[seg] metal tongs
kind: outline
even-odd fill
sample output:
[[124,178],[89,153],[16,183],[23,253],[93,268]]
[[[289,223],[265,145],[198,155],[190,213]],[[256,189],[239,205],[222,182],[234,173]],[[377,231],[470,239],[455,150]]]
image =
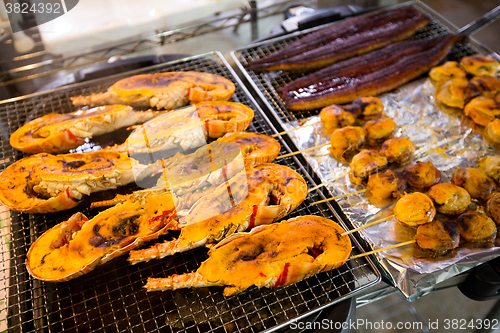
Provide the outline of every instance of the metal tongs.
[[[500,17],[500,5],[485,14],[461,28],[457,30],[456,34],[462,34],[471,35],[487,26],[493,22]],[[500,61],[500,56],[496,52],[492,52],[489,56],[493,57]]]
[[500,5],[498,6],[482,16],[461,28],[457,32],[457,34],[464,34],[471,35],[476,32],[487,26],[493,22],[500,17]]

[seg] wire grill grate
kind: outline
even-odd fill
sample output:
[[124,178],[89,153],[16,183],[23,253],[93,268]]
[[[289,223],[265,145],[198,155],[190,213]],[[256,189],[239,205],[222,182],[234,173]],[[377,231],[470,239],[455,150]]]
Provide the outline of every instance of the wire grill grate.
[[[64,221],[79,210],[87,216],[94,216],[100,211],[83,205],[74,209],[53,214],[33,215],[10,212],[4,207],[0,207],[0,214],[10,226],[2,228],[2,233],[11,239],[8,243],[4,236],[1,241],[1,258],[4,265],[10,265],[10,280],[8,270],[4,268],[4,293],[8,293],[7,319],[12,330],[19,332],[43,331],[50,332],[123,332],[127,331],[142,332],[257,332],[276,329],[293,319],[348,297],[379,281],[378,273],[368,259],[352,260],[339,269],[317,275],[293,285],[275,290],[252,288],[238,295],[230,297],[222,297],[222,288],[205,288],[153,293],[146,293],[142,287],[148,277],[162,277],[194,271],[206,258],[207,249],[201,248],[160,260],[156,260],[132,266],[126,260],[126,254],[100,266],[88,274],[67,282],[49,283],[32,279],[27,272],[24,262],[30,244],[45,231],[56,224]],[[10,147],[7,137],[27,120],[52,112],[64,113],[74,110],[67,97],[104,91],[124,74],[46,93],[0,102],[0,125],[7,129],[0,143],[2,157],[0,171],[23,155]],[[236,85],[236,92],[231,101],[243,103],[257,110],[249,131],[270,134],[276,133],[270,123],[221,56],[217,52],[204,55],[134,72],[134,74],[155,72],[191,70],[208,72],[230,78]],[[314,214],[338,220],[335,214],[324,206],[309,207],[309,203],[321,199],[316,192],[288,217],[310,214]],[[285,158],[279,162],[299,172],[306,179],[313,179],[295,158]],[[282,153],[288,152],[286,145],[282,140]],[[91,149],[91,144],[77,150],[84,151]]]

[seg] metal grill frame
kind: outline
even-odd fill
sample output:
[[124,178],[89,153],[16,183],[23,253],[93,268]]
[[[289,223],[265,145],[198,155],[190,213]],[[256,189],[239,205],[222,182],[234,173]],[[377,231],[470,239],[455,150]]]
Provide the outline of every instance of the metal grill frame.
[[[29,247],[43,232],[56,224],[66,220],[79,210],[88,216],[94,216],[100,211],[84,205],[68,211],[42,215],[24,214],[0,208],[0,214],[8,214],[11,227],[2,227],[2,233],[10,238],[11,251],[0,250],[1,260],[10,262],[9,284],[8,311],[9,329],[19,332],[45,331],[50,332],[68,331],[73,332],[122,332],[126,331],[143,332],[161,331],[166,332],[249,332],[272,331],[285,327],[293,320],[297,320],[357,294],[380,281],[380,274],[370,259],[362,258],[350,261],[339,269],[319,274],[287,287],[272,289],[259,289],[254,287],[238,295],[227,297],[222,296],[222,288],[216,287],[162,292],[146,293],[142,287],[148,277],[161,277],[193,271],[207,258],[206,249],[201,248],[167,258],[133,266],[126,261],[126,255],[117,258],[76,279],[60,283],[50,283],[33,279],[27,272],[24,262]],[[3,128],[0,143],[0,171],[24,155],[10,146],[8,139],[10,134],[27,120],[51,112],[70,112],[75,110],[68,97],[103,91],[119,79],[141,73],[191,70],[208,72],[224,76],[236,84],[236,92],[231,101],[243,103],[255,109],[255,118],[248,130],[266,134],[273,134],[278,132],[219,52],[213,52],[202,55],[50,91],[11,99],[0,102],[0,124]],[[309,214],[324,216],[337,221],[346,229],[345,223],[330,206],[321,205],[308,207],[311,202],[325,198],[322,192],[315,192],[287,218]],[[299,172],[313,187],[317,178],[293,156],[279,161]],[[353,236],[353,254],[364,250]],[[280,139],[283,154],[291,151],[287,143]],[[5,236],[0,241],[5,246]]]

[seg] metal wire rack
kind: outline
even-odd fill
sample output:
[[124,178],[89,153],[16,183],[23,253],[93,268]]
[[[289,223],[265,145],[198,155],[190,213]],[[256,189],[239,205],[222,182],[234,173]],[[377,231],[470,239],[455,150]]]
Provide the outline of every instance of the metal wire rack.
[[[3,268],[0,292],[8,295],[6,310],[9,327],[12,331],[23,332],[43,331],[50,332],[156,332],[250,332],[273,331],[286,326],[291,320],[300,318],[354,295],[379,282],[380,276],[369,259],[363,258],[352,260],[338,269],[316,275],[290,286],[276,289],[264,289],[252,288],[236,296],[224,297],[221,288],[216,287],[164,292],[147,293],[142,287],[148,277],[161,277],[193,271],[207,258],[205,249],[201,248],[164,259],[132,266],[127,263],[126,256],[119,257],[76,279],[60,283],[49,283],[34,279],[28,274],[24,261],[30,246],[43,232],[58,223],[65,221],[78,210],[89,216],[95,216],[100,210],[89,208],[88,203],[71,210],[54,214],[32,215],[8,211],[5,207],[0,210],[6,224],[2,229],[1,250],[0,255]],[[231,100],[251,106],[256,112],[249,131],[267,134],[277,133],[275,129],[220,54],[211,53],[174,62],[48,92],[0,102],[0,122],[5,130],[0,142],[1,170],[23,156],[11,147],[8,140],[9,135],[31,117],[52,112],[67,112],[75,110],[68,97],[103,91],[119,79],[133,74],[158,72],[191,70],[208,72],[226,77],[236,84],[236,93]],[[311,202],[320,199],[321,194],[315,193],[309,195],[304,203],[288,217],[311,214],[327,217],[343,223],[334,212],[326,206],[308,206]],[[298,172],[313,186],[315,178],[294,156],[280,161]],[[282,140],[282,154],[289,151],[287,144]],[[353,239],[353,252],[359,252],[357,240]],[[97,138],[95,144],[102,144]]]

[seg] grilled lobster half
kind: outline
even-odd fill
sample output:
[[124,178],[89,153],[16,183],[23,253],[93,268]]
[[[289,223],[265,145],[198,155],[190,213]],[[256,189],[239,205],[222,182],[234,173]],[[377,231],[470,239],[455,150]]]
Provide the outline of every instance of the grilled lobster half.
[[115,151],[133,153],[150,153],[159,151],[179,148],[186,150],[199,147],[206,144],[208,138],[218,138],[228,133],[244,131],[253,121],[254,113],[252,109],[242,104],[228,101],[208,101],[199,103],[180,109],[162,114],[139,126],[131,133],[123,144],[110,147],[106,149]]
[[10,138],[10,142],[11,146],[21,151],[32,154],[44,152],[51,153],[57,153],[64,152],[84,144],[86,139],[98,135],[111,132],[117,129],[144,122],[154,117],[157,112],[147,111],[134,111],[131,106],[121,105],[108,105],[87,110],[79,110],[72,113],[64,114],[52,113],[33,120],[21,127],[12,134]]
[[86,105],[93,106],[109,104],[124,104],[136,107],[155,107],[159,110],[161,109],[172,110],[186,105],[190,103],[195,103],[203,101],[222,100],[229,100],[235,92],[235,85],[229,80],[221,76],[203,72],[188,71],[184,72],[170,72],[150,74],[144,74],[133,76],[119,81],[112,85],[105,93],[95,93],[88,96],[79,96],[70,98],[75,106],[82,106]]
[[[6,168],[0,175],[0,202],[14,210],[27,213],[49,213],[69,209],[77,206],[84,195],[88,195],[93,192],[116,188],[128,184],[152,173],[159,169],[159,164],[143,165],[125,154],[113,152],[99,151],[95,152],[78,153],[59,155],[54,155],[43,153],[30,156],[15,162]],[[138,179],[135,175],[139,175]]]
[[[148,165],[141,164],[126,154],[103,150],[95,152],[78,153],[58,155],[38,154],[24,158],[8,166],[0,175],[0,201],[13,210],[29,213],[49,213],[72,208],[79,204],[83,196],[96,192],[116,188],[130,183],[134,181],[139,182],[146,177],[164,169],[164,176],[159,181],[160,188],[165,189],[165,179],[168,178],[169,189],[175,194],[180,192],[199,195],[201,189],[219,180],[221,171],[225,172],[224,176],[234,175],[249,164],[271,162],[279,154],[280,146],[276,140],[265,135],[253,133],[231,133],[189,155],[177,154],[167,159],[159,160]],[[113,200],[115,204],[125,200]]]
[[169,221],[175,221],[175,205],[171,195],[167,192],[159,193],[152,192],[147,195],[131,198],[125,202],[102,212],[90,220],[80,213],[76,213],[68,221],[58,224],[47,231],[33,243],[27,255],[26,265],[30,274],[37,279],[54,282],[69,280],[90,272],[93,268],[129,251],[146,241],[157,238],[169,225]]
[[180,275],[175,275],[165,278],[149,278],[145,287],[149,291],[172,290],[193,287],[225,286],[224,295],[229,296],[240,292],[252,286],[273,288],[292,284],[318,273],[334,269],[343,265],[349,258],[351,251],[351,243],[348,235],[340,236],[344,231],[340,226],[331,220],[316,216],[301,216],[280,223],[260,226],[247,233],[238,233],[224,240],[210,250],[209,259],[202,263],[196,272]]

